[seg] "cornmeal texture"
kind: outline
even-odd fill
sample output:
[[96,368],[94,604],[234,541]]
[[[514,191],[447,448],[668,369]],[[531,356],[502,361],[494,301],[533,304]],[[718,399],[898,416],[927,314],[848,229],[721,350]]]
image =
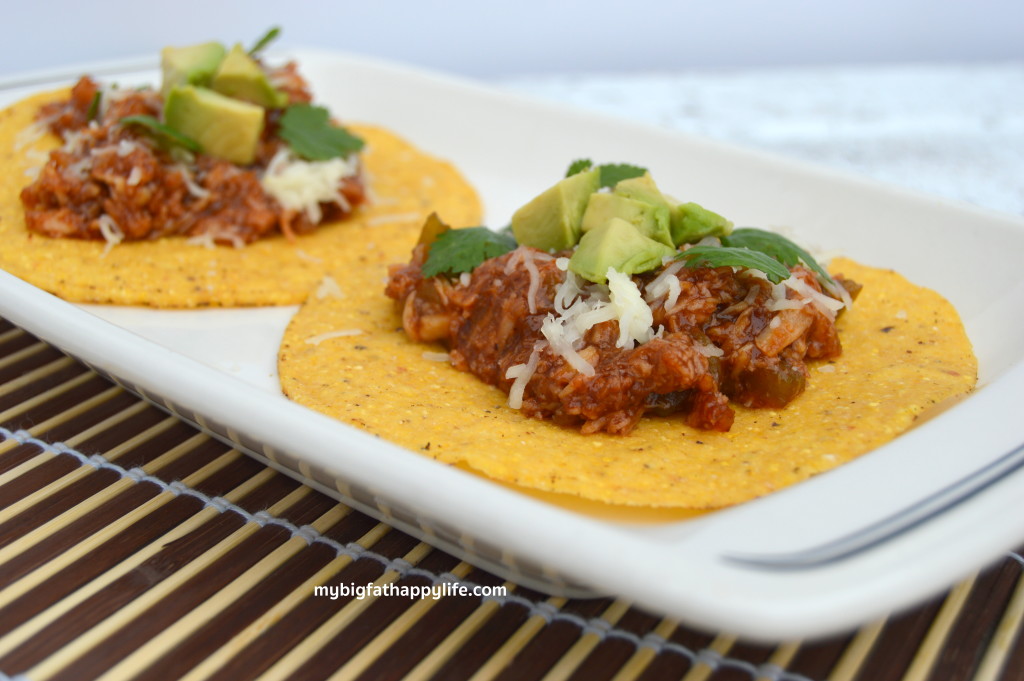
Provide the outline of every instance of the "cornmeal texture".
[[843,313],[838,322],[844,350],[841,357],[828,363],[811,363],[807,390],[783,410],[737,408],[736,420],[728,433],[696,430],[673,418],[645,417],[630,435],[585,434],[525,417],[507,407],[505,394],[438,359],[444,349],[408,341],[393,303],[381,294],[387,264],[400,261],[409,249],[354,248],[332,275],[341,292],[312,294],[287,328],[278,359],[283,391],[295,401],[442,462],[458,465],[504,483],[616,505],[697,509],[720,508],[762,496],[843,464],[892,440],[924,417],[974,389],[978,365],[961,321],[952,305],[935,292],[912,284],[895,272],[867,267],[843,258],[833,262],[832,270],[865,285],[853,308]]

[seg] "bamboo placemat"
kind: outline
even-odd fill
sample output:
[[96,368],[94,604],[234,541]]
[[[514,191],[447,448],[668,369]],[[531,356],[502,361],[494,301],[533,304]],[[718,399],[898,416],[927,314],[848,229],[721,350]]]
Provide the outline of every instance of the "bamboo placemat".
[[[508,583],[414,539],[266,467],[127,393],[29,334],[0,319],[0,680],[175,679],[545,680],[828,681],[988,681],[1024,679],[1024,559],[1017,551],[932,601],[844,635],[811,642],[792,641],[773,646],[750,644],[728,634],[688,628],[615,599],[576,600],[546,596]],[[506,594],[418,599],[392,595],[361,598],[314,595],[314,587],[375,584],[383,588],[443,586],[454,582],[506,589]]]

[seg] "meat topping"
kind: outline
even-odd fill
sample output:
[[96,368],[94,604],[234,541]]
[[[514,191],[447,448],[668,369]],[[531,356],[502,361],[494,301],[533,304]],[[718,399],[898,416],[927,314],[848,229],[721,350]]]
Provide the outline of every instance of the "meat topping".
[[386,293],[400,305],[404,330],[415,341],[443,341],[455,368],[469,372],[510,394],[510,404],[529,416],[579,428],[584,432],[629,433],[644,415],[682,414],[694,428],[728,431],[735,417],[730,401],[749,407],[781,408],[803,393],[809,374],[805,361],[835,358],[842,352],[835,324],[835,309],[811,298],[824,295],[814,272],[802,266],[792,267],[789,284],[772,284],[756,271],[729,267],[684,268],[679,262],[627,279],[646,301],[651,321],[647,342],[624,342],[620,327],[626,317],[612,311],[608,287],[587,284],[562,268],[556,257],[525,247],[483,262],[468,278],[422,277],[427,248],[418,245],[409,264],[392,267]]
[[[205,154],[192,154],[180,148],[165,147],[137,126],[121,124],[122,118],[132,115],[160,116],[164,102],[157,90],[101,88],[98,83],[85,76],[74,86],[68,99],[42,106],[38,119],[65,141],[62,147],[53,151],[35,181],[21,192],[28,229],[47,236],[84,239],[139,240],[178,235],[239,246],[278,232],[290,236],[311,231],[323,222],[342,218],[366,198],[362,180],[358,172],[340,179],[336,201],[321,203],[315,212],[285,208],[261,186],[261,177],[284,143],[274,134],[282,110],[269,109],[254,164],[245,168]],[[310,91],[292,63],[269,72],[275,84],[295,103],[310,101]]]

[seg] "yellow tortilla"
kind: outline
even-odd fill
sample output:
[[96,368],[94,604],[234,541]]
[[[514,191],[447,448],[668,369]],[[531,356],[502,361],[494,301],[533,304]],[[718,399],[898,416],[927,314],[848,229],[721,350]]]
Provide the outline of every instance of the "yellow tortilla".
[[782,410],[737,409],[736,421],[728,434],[689,429],[680,418],[645,417],[629,436],[589,435],[525,417],[507,407],[504,393],[430,355],[444,349],[408,341],[392,301],[382,294],[387,263],[403,259],[377,250],[364,263],[348,258],[334,270],[343,296],[311,296],[288,326],[278,359],[283,391],[295,401],[442,462],[468,468],[503,483],[615,505],[687,509],[711,509],[736,504],[779,489],[835,467],[892,440],[929,412],[969,392],[976,383],[977,366],[971,345],[954,308],[935,292],[914,285],[898,274],[839,259],[832,268],[865,285],[856,305],[838,321],[845,354],[837,361],[812,365],[807,391]]
[[362,255],[351,250],[407,232],[415,238],[427,214],[437,210],[458,225],[479,224],[481,209],[476,192],[451,164],[429,156],[384,128],[347,123],[347,127],[366,141],[363,161],[369,180],[371,203],[346,219],[290,241],[280,236],[258,241],[243,248],[189,244],[184,237],[123,243],[108,249],[106,242],[51,238],[27,231],[19,191],[31,181],[30,170],[45,162],[45,153],[60,144],[55,135],[24,145],[38,106],[65,93],[48,93],[29,98],[0,113],[0,167],[5,168],[0,193],[0,268],[69,301],[177,308],[298,304],[337,261]]

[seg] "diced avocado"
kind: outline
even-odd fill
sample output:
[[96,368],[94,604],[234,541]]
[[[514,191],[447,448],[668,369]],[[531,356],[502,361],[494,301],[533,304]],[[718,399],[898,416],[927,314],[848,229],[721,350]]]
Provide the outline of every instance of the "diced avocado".
[[607,222],[585,233],[580,240],[579,245],[569,262],[569,269],[589,281],[602,284],[607,282],[607,272],[609,267],[626,274],[645,272],[661,265],[663,258],[675,254],[676,249],[642,235],[632,224],[620,218],[613,218]]
[[512,217],[511,226],[517,243],[547,251],[558,251],[573,247],[580,238],[583,213],[592,194],[600,189],[600,170],[592,169],[563,179],[517,210]]
[[733,228],[733,223],[722,216],[695,203],[690,202],[676,205],[671,209],[671,231],[674,244],[678,246],[684,243],[692,243],[709,236],[716,237],[725,236],[731,233]]
[[161,62],[162,78],[161,93],[165,98],[173,87],[181,85],[208,85],[225,56],[227,49],[221,44],[214,41],[195,45],[182,47],[164,47],[161,52]]
[[656,205],[612,193],[597,193],[592,196],[584,213],[581,226],[584,234],[604,224],[613,218],[621,218],[632,224],[643,235],[670,246],[673,245],[670,229],[669,205]]
[[213,76],[210,85],[212,89],[226,96],[247,101],[265,108],[282,108],[289,103],[287,94],[273,87],[259,63],[249,56],[241,45],[236,44],[226,55]]
[[614,186],[613,193],[628,198],[659,206],[670,206],[669,202],[663,195],[653,180],[649,172],[641,176],[620,181]]
[[180,86],[172,89],[167,96],[164,112],[165,124],[198,142],[204,152],[241,165],[246,165],[253,162],[264,123],[264,109],[259,106],[228,97],[208,89],[194,86]]

